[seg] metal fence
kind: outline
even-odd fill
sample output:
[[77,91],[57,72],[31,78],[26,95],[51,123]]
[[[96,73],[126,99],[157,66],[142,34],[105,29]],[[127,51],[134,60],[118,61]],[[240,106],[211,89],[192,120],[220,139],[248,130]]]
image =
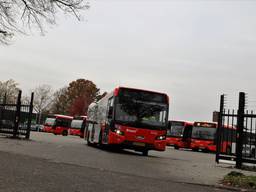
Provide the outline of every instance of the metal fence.
[[16,103],[6,103],[6,95],[2,100],[0,104],[0,133],[1,135],[10,136],[14,138],[23,137],[24,137],[29,140],[30,136],[31,123],[33,108],[33,102],[34,96],[33,92],[31,95],[31,99],[29,103],[25,103],[21,101],[22,91],[19,91]]
[[256,114],[252,111],[245,110],[245,105],[246,101],[244,92],[239,93],[239,105],[237,110],[233,109],[225,109],[225,105],[226,99],[224,95],[221,96],[219,117],[218,124],[218,128],[216,134],[216,144],[217,148],[216,157],[216,162],[219,163],[219,160],[231,160],[236,162],[236,167],[241,168],[243,163],[251,163],[255,164],[256,162],[255,145],[256,147]]

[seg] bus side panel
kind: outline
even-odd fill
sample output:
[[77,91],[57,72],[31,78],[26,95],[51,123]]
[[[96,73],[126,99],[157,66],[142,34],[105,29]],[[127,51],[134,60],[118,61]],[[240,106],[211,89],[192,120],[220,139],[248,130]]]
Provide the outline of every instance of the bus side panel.
[[97,122],[98,122],[96,134],[97,134],[97,142],[99,143],[100,140],[103,140],[102,143],[107,144],[109,143],[103,141],[106,139],[104,138],[104,134],[106,127],[106,122],[110,121],[107,118],[108,114],[108,110],[109,106],[108,105],[109,99],[113,97],[113,92],[102,99],[98,104],[98,118],[99,118]]

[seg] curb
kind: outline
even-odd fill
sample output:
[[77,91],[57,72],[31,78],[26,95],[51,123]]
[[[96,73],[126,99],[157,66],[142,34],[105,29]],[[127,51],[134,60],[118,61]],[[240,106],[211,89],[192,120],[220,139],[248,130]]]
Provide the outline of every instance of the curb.
[[216,187],[220,189],[224,189],[232,191],[247,192],[255,192],[256,190],[254,189],[249,189],[234,187],[221,184],[217,184]]

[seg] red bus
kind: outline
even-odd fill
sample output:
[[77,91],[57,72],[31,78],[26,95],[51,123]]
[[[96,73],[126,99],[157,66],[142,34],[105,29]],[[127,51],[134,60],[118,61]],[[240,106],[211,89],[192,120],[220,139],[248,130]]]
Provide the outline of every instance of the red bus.
[[169,121],[169,125],[167,130],[166,141],[167,141],[167,145],[172,146],[174,146],[175,149],[184,148],[190,148],[191,140],[191,136],[192,132],[193,124],[192,122],[182,121]]
[[70,128],[71,122],[73,118],[74,117],[63,115],[53,114],[55,115],[51,115],[47,116],[44,126],[43,130],[46,132],[50,132],[55,134],[56,135],[60,135],[67,136]]
[[84,135],[84,131],[86,123],[87,116],[76,116],[78,117],[74,117],[71,123],[71,126],[69,132],[70,135],[80,136],[82,138]]
[[166,147],[166,130],[168,126],[169,99],[167,94],[131,88],[120,87],[108,94],[97,103],[94,103],[89,106],[88,113],[87,125],[85,133],[85,137],[88,145],[94,144],[107,145],[116,145],[122,148],[132,149],[143,153],[143,155],[148,155],[148,150],[153,150],[164,151]]
[[217,127],[217,123],[211,122],[195,122],[193,126],[191,138],[191,149],[195,151],[198,151],[199,149],[205,151],[209,151],[214,152],[216,151],[216,147],[215,138]]
[[[223,125],[222,130],[221,136],[219,137],[220,141],[220,152],[228,155],[235,154],[236,152],[236,127],[234,126],[227,125]],[[245,151],[247,147],[246,144],[247,142],[248,144],[248,137],[245,137],[243,142],[244,142],[245,146],[244,144],[245,149],[244,147]],[[245,152],[244,150],[243,152]]]

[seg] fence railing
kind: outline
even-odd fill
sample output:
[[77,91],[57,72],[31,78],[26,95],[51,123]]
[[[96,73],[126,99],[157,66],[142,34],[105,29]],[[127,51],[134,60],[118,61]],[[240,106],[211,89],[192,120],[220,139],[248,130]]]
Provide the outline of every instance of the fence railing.
[[34,93],[31,94],[31,99],[29,103],[27,104],[22,103],[21,99],[22,93],[22,91],[19,91],[16,103],[7,103],[6,100],[6,95],[5,98],[1,99],[2,101],[0,104],[0,134],[3,135],[10,136],[15,138],[22,137],[22,136],[29,140],[30,137],[31,123],[33,108]]

